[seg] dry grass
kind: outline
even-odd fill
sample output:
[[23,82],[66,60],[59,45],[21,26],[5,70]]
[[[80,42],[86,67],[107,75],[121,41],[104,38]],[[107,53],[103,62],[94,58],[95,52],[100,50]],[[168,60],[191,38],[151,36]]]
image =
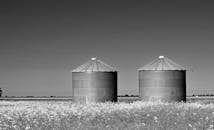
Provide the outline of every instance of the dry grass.
[[155,129],[162,130],[173,129],[184,130],[188,129],[193,130],[203,130],[201,129],[209,130],[214,129],[214,104],[192,103],[174,103],[152,102],[143,102],[139,101],[131,103],[103,103],[80,105],[82,104],[74,104],[71,102],[47,102],[37,101],[26,102],[20,101],[16,102],[8,101],[2,101],[0,104],[0,126],[1,130],[69,130],[75,129],[81,130],[85,129],[96,130],[105,129],[130,130]]

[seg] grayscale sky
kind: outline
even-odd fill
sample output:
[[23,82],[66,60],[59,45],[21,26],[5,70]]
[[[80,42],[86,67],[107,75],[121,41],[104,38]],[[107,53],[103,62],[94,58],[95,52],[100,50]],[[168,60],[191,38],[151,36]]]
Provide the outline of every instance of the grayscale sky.
[[4,91],[4,95],[25,96],[29,95],[40,96],[46,95],[67,96],[71,95],[70,76],[69,69],[74,69],[87,61],[92,57],[97,57],[105,62],[114,66],[119,69],[119,76],[118,86],[119,94],[138,94],[138,88],[137,69],[160,55],[164,55],[170,58],[179,64],[183,65],[194,71],[187,71],[187,90],[188,94],[197,93],[214,93],[213,80],[214,82],[214,62],[213,58],[214,54],[214,3],[207,0],[180,0],[176,2],[171,0],[166,1],[158,0],[150,2],[150,0],[140,1],[127,0],[116,1],[106,0],[88,1],[78,0],[78,2],[65,0],[60,0],[56,1],[52,0],[2,0],[0,3],[0,86]]

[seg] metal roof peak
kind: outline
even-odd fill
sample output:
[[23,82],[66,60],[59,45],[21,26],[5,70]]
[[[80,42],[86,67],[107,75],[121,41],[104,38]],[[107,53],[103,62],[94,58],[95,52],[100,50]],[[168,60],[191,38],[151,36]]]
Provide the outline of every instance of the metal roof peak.
[[138,69],[139,70],[186,70],[184,67],[176,63],[170,59],[161,55],[161,56],[158,57],[158,58],[147,64]]
[[111,66],[100,60],[96,58],[91,58],[91,60],[90,60],[84,64],[78,67],[71,72],[117,72],[117,69]]

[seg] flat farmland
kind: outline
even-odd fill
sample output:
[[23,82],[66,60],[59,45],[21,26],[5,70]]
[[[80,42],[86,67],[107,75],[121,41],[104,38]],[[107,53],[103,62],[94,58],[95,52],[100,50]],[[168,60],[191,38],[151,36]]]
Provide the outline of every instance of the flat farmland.
[[150,102],[138,101],[138,98],[130,98],[126,99],[119,98],[120,102],[116,103],[107,102],[105,103],[83,104],[76,104],[69,100],[43,100],[20,101],[22,99],[11,101],[4,100],[0,101],[0,129],[3,130],[73,130],[85,130],[83,129],[92,130],[96,130],[105,129],[110,130],[114,129],[119,130],[146,130],[150,129],[167,130],[187,130],[185,129],[194,130],[210,130],[214,129],[214,109],[213,98],[191,98],[189,97],[186,104],[182,102],[178,103]]

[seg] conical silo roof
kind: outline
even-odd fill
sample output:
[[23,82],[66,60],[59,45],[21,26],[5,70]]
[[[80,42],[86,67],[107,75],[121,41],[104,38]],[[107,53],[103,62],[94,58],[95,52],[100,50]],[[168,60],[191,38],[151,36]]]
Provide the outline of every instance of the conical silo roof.
[[91,60],[78,67],[71,72],[117,72],[117,69],[111,66],[100,60],[96,58],[91,58]]
[[168,58],[163,56],[159,56],[158,58],[147,64],[138,69],[139,70],[186,70],[184,67],[176,63]]

